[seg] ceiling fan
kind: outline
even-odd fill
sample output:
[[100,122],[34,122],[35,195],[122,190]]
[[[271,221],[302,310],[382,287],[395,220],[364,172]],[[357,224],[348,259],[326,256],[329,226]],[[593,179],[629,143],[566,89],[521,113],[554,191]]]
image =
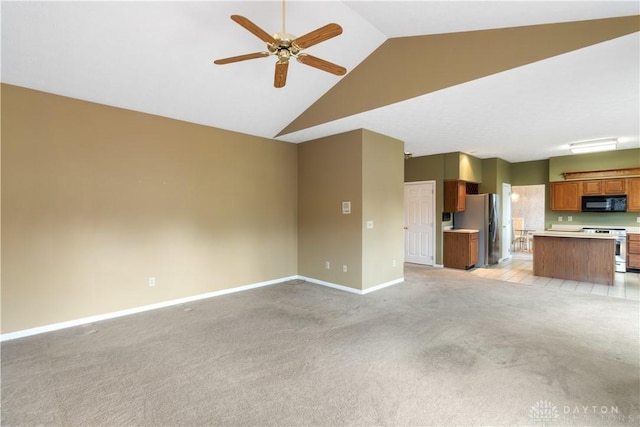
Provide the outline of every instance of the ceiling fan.
[[272,55],[277,56],[277,61],[275,66],[274,87],[281,88],[285,86],[290,58],[296,58],[298,62],[336,75],[346,75],[346,68],[311,55],[302,52],[302,50],[339,35],[343,32],[341,25],[331,23],[326,25],[299,37],[286,33],[285,26],[285,8],[283,0],[282,5],[282,32],[276,33],[272,36],[245,17],[238,15],[232,15],[231,19],[259,38],[267,44],[267,51],[258,52],[215,60],[214,63],[220,65],[247,60],[265,57]]

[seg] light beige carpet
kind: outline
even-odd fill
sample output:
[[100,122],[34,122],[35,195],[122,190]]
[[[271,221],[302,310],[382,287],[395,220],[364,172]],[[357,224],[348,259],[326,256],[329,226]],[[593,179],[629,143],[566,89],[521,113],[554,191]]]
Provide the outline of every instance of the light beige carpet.
[[2,343],[2,425],[110,426],[125,425],[514,425],[640,425],[639,303],[633,301],[483,279],[466,272],[408,266],[405,283],[362,296],[302,282],[291,282],[8,342]]

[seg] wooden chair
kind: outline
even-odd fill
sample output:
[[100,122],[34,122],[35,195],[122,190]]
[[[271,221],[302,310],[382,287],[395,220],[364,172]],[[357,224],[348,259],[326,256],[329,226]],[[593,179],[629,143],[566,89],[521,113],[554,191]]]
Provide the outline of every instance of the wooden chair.
[[512,246],[514,251],[520,251],[524,250],[528,242],[527,241],[526,230],[524,230],[524,219],[521,217],[512,217],[512,233],[513,231]]

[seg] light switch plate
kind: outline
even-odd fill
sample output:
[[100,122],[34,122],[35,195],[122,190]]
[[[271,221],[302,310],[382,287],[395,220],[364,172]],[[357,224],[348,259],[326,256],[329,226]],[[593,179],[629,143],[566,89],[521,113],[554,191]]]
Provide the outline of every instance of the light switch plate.
[[370,220],[366,222],[367,229],[373,229],[374,227],[374,222],[371,220]]
[[351,212],[351,202],[349,201],[343,201],[342,204],[342,213],[345,214],[350,214]]

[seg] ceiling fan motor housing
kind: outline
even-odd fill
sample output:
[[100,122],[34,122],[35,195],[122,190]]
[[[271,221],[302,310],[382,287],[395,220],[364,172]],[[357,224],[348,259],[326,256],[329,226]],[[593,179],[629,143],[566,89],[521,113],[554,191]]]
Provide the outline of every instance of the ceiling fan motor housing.
[[295,43],[295,36],[287,33],[277,33],[273,35],[273,36],[277,43],[268,43],[267,47],[270,53],[276,55],[280,62],[288,62],[291,56],[295,57],[301,50]]

